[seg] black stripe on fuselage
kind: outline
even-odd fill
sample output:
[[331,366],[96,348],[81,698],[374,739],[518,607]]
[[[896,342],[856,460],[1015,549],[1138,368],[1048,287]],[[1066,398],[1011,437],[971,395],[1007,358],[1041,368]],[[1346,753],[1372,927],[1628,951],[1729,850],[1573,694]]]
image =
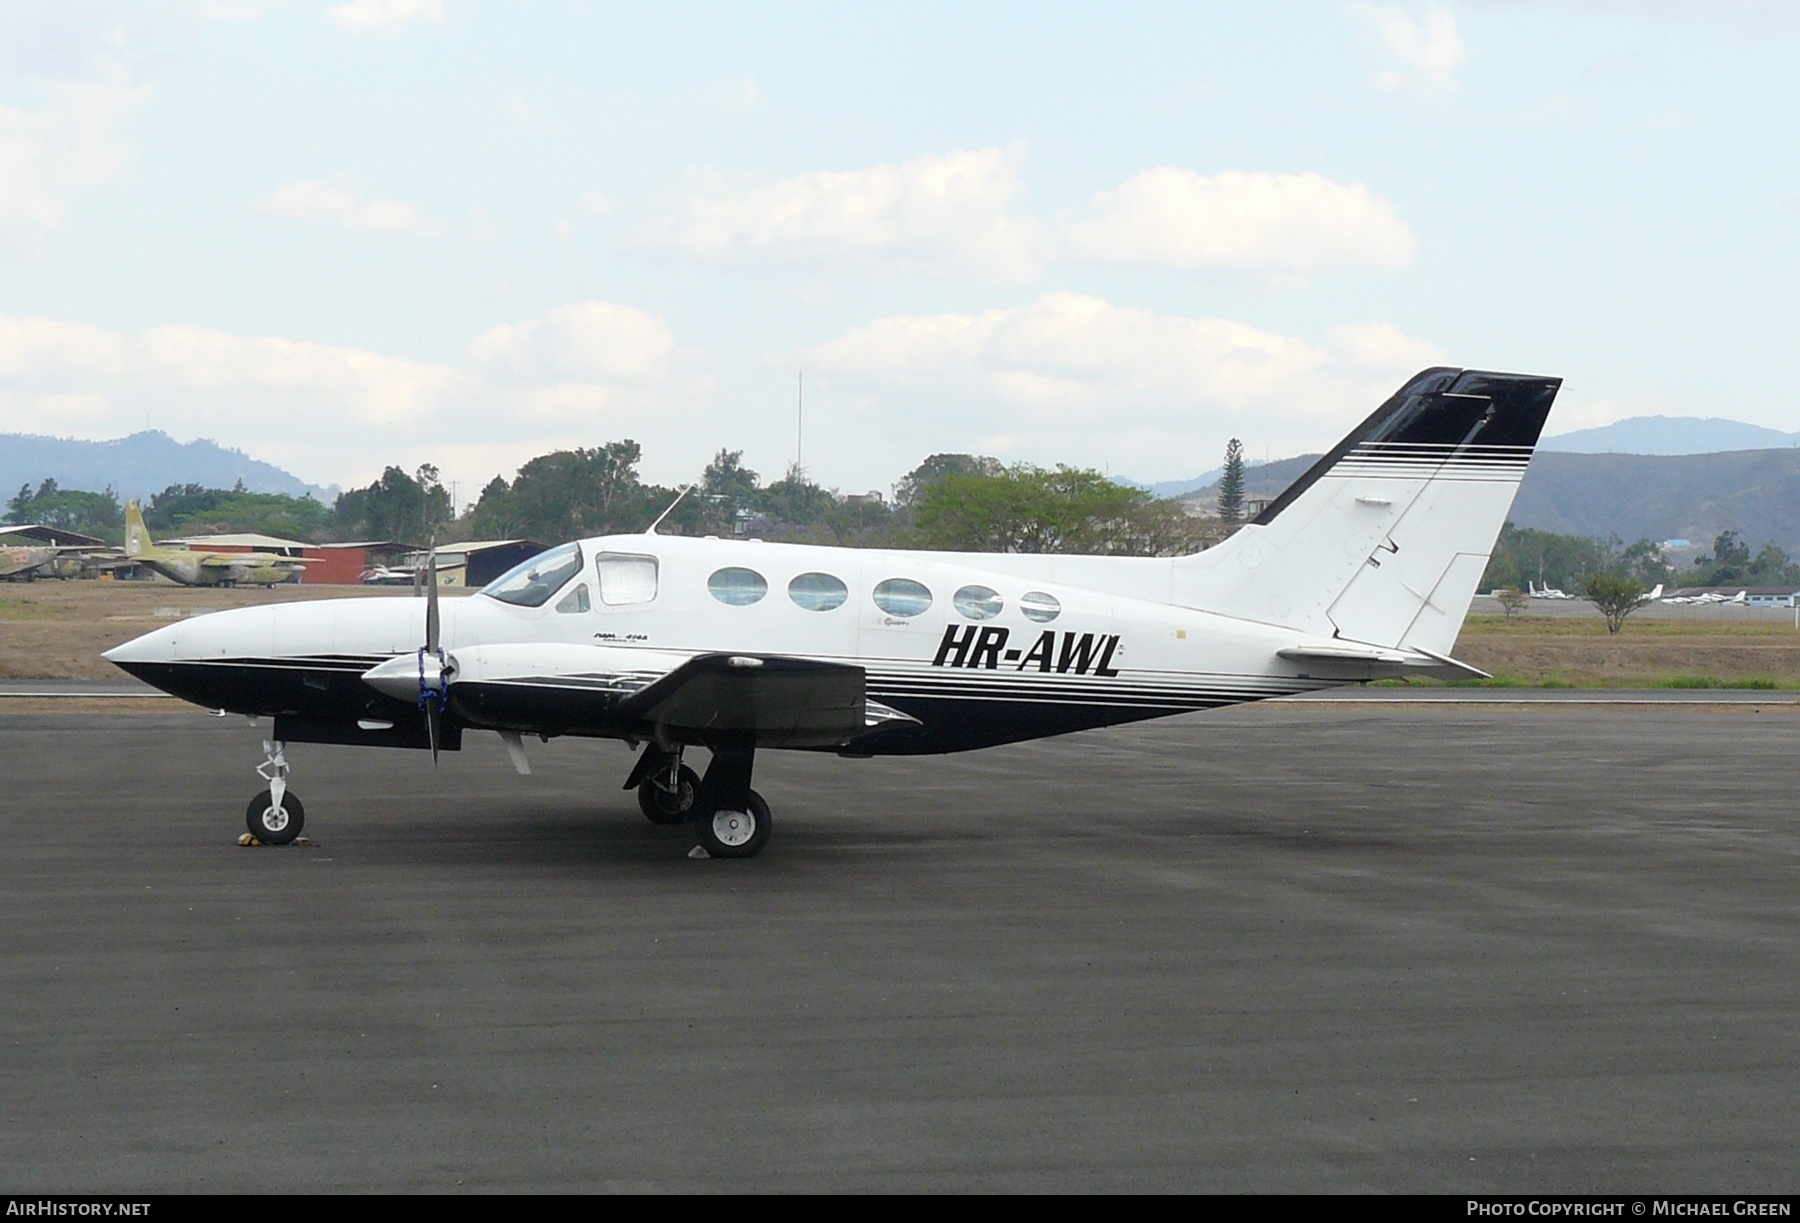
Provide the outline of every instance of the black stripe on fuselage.
[[[1035,678],[940,672],[920,667],[904,672],[885,671],[868,676],[868,696],[918,719],[921,725],[883,728],[856,742],[849,750],[871,754],[933,754],[973,749],[1259,700],[1332,685],[1262,676],[1122,676],[1107,682],[1094,677]],[[385,696],[361,681],[360,672],[385,659],[332,656],[322,658],[228,659],[118,664],[131,675],[200,706],[253,716],[281,716],[354,722],[366,719],[400,721],[417,715],[415,704]],[[626,683],[607,687],[598,676],[546,676],[452,684],[452,709],[470,726],[616,738],[644,728],[616,723],[612,714],[619,701],[641,685],[633,675]]]

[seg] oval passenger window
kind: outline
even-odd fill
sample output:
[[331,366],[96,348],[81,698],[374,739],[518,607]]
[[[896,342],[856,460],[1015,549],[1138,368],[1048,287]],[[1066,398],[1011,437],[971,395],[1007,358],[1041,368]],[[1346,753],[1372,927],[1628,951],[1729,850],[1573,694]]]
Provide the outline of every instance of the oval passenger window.
[[811,611],[829,611],[842,605],[848,598],[847,586],[839,579],[826,573],[812,572],[796,576],[788,585],[789,598],[798,606]]
[[747,606],[758,602],[765,597],[768,587],[766,579],[754,570],[740,567],[727,567],[714,572],[708,580],[708,592],[718,601],[730,606]]
[[883,581],[874,587],[872,594],[874,601],[879,608],[890,615],[900,617],[910,617],[922,614],[928,610],[933,602],[930,590],[919,582],[901,578],[891,578]]
[[1060,613],[1060,602],[1049,593],[1034,591],[1024,594],[1020,600],[1020,609],[1027,618],[1036,622],[1047,622],[1055,619]]
[[1003,600],[997,592],[984,586],[973,585],[960,588],[953,597],[953,604],[958,612],[969,619],[978,620],[990,619],[999,614],[1003,607]]

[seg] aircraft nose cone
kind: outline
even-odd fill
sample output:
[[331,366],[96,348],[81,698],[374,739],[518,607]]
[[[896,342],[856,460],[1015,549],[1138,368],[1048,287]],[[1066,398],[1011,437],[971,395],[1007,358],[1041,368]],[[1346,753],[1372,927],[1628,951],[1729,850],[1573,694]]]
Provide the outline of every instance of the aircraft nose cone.
[[131,664],[158,663],[169,662],[176,660],[175,634],[172,628],[165,627],[140,636],[103,652],[101,657],[117,666],[127,667]]

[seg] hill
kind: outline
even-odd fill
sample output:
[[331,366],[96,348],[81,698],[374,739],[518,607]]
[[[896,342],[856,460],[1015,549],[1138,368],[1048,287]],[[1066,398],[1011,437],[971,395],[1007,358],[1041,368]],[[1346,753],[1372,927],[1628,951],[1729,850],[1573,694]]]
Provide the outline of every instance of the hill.
[[1800,445],[1800,433],[1788,433],[1758,425],[1720,418],[1648,416],[1630,418],[1605,426],[1579,430],[1541,440],[1540,451],[1583,453],[1614,453],[1648,455],[1686,455],[1762,449]]
[[161,431],[146,431],[106,442],[22,434],[0,434],[0,503],[27,483],[35,487],[48,477],[64,488],[100,492],[110,487],[122,498],[145,498],[172,485],[192,483],[214,488],[231,488],[241,479],[246,491],[304,496],[310,493],[328,505],[335,499],[336,490],[312,486],[276,466],[204,439],[181,444]]
[[1772,541],[1792,554],[1800,551],[1800,449],[1785,448],[1688,455],[1538,453],[1531,463],[1511,514],[1517,525],[1601,537],[1616,533],[1624,540],[1685,538],[1706,547],[1721,530],[1735,530],[1756,548]]
[[[1791,554],[1800,554],[1800,449],[1784,448],[1685,455],[1592,454],[1539,452],[1534,456],[1513,506],[1511,518],[1518,526],[1604,538],[1616,533],[1622,540],[1685,538],[1705,548],[1721,530],[1735,530],[1756,549],[1772,541]],[[1318,456],[1300,456],[1265,465],[1252,475],[1250,497],[1266,497],[1283,488],[1308,467]],[[1216,502],[1217,482],[1181,498],[1209,510]]]

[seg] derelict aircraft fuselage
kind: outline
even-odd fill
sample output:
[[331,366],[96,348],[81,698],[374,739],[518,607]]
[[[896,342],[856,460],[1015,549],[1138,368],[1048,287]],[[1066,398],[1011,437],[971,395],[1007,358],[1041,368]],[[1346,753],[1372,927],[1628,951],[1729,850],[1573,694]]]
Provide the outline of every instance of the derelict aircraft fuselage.
[[[699,844],[715,856],[752,856],[769,836],[769,808],[749,786],[756,748],[800,748],[859,756],[960,751],[1397,675],[1472,673],[1449,655],[1560,382],[1547,378],[1434,368],[1415,377],[1249,524],[1215,547],[1187,557],[1141,558],[868,550],[646,535],[591,538],[544,552],[468,599],[432,600],[328,600],[232,610],[167,627],[107,652],[109,660],[158,687],[206,707],[275,720],[262,772],[272,786],[251,802],[250,829],[268,841],[291,840],[303,815],[286,782],[285,744],[300,742],[456,750],[467,730],[499,731],[522,770],[525,735],[612,737],[645,745],[627,782],[652,820],[692,823]],[[704,778],[682,763],[685,748],[712,752]]]

